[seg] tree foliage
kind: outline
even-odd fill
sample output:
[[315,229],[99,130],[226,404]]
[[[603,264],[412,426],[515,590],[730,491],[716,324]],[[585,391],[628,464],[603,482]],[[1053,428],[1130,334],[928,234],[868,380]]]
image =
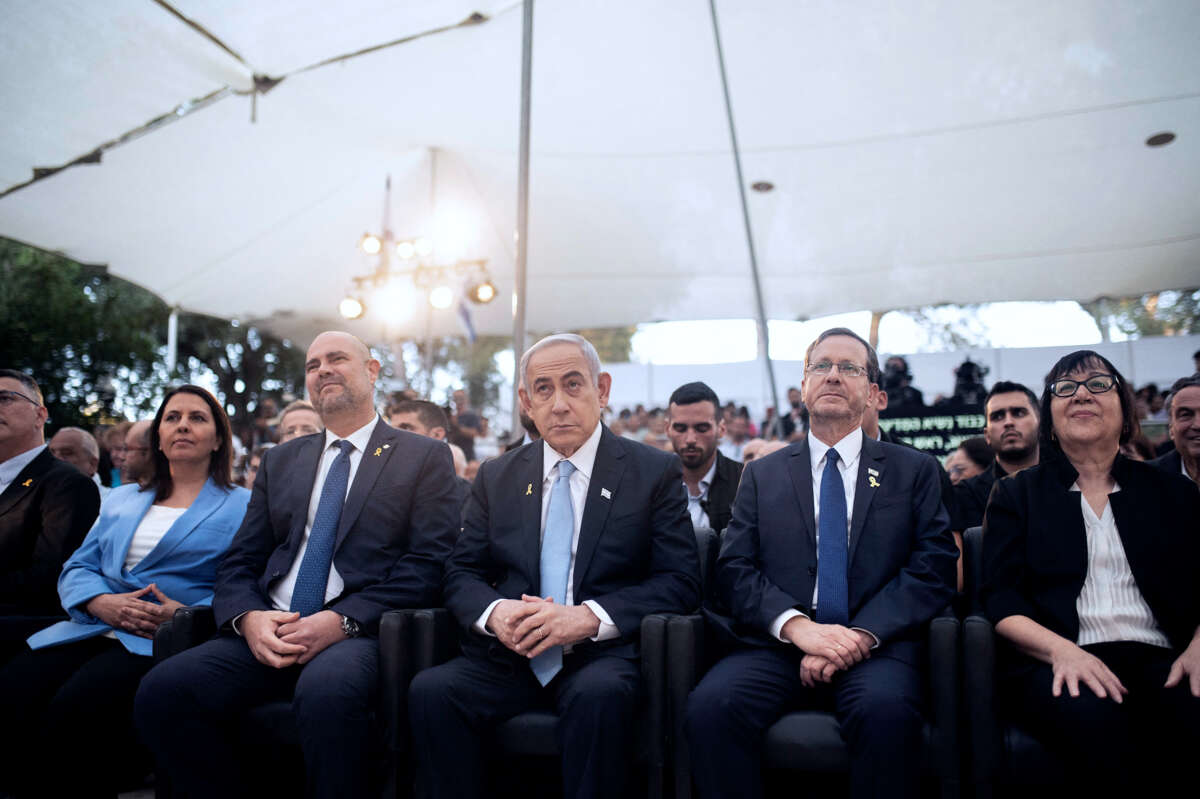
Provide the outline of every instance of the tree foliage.
[[1109,341],[1113,328],[1130,337],[1141,337],[1155,335],[1185,335],[1200,333],[1200,288],[1180,291],[1165,291],[1125,298],[1101,298],[1091,302],[1080,304],[1094,319],[1104,341]]
[[165,338],[168,307],[151,293],[108,274],[104,267],[89,266],[6,239],[0,239],[0,364],[30,373],[42,388],[53,429],[69,425],[91,425],[114,415],[119,394],[121,405],[142,411],[148,409],[159,395],[167,376],[155,368],[159,360],[158,346]]

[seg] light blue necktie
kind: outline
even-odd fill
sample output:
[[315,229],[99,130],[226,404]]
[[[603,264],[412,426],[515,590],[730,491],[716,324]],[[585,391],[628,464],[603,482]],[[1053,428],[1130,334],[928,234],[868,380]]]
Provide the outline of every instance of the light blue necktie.
[[847,625],[849,621],[847,569],[847,509],[843,482],[837,465],[839,452],[831,447],[827,452],[820,490],[820,504],[818,560],[818,584],[816,618],[819,623]]
[[[540,559],[540,592],[542,597],[552,597],[556,603],[565,605],[571,557],[571,546],[574,533],[574,515],[569,483],[570,476],[576,468],[569,460],[560,460],[557,465],[557,477],[551,489],[546,526],[542,541]],[[540,684],[546,686],[563,667],[563,648],[555,645],[531,660],[531,667]]]
[[290,611],[300,613],[303,618],[323,609],[329,573],[332,562],[337,531],[349,481],[351,442],[339,439],[333,443],[340,451],[326,475],[303,559],[299,568],[290,603]]

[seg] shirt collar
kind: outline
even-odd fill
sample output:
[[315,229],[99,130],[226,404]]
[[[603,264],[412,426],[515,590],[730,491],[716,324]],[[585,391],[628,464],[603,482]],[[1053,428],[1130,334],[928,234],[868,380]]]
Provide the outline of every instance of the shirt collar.
[[0,484],[7,484],[16,479],[20,472],[46,448],[45,443],[12,457],[0,464]]
[[[832,448],[837,450],[840,460],[849,467],[856,462],[861,452],[863,440],[863,433],[861,427],[856,427],[853,431],[834,444]],[[830,447],[822,442],[810,432],[808,438],[810,453],[810,464],[813,470],[817,469]]]
[[710,487],[714,477],[716,468],[716,457],[714,456],[712,464],[700,481],[698,485],[702,496],[706,495],[709,487]]
[[[372,420],[349,435],[344,438],[344,440],[350,441],[356,451],[361,453],[365,451],[368,443],[380,418],[377,414]],[[343,439],[326,428],[325,435],[325,446],[323,452],[328,449],[335,442]]]
[[[590,481],[590,477],[593,469],[603,425],[598,421],[595,430],[578,450],[567,459],[575,466],[576,470],[582,473],[585,479]],[[563,456],[555,450],[543,438],[543,480],[547,480]]]

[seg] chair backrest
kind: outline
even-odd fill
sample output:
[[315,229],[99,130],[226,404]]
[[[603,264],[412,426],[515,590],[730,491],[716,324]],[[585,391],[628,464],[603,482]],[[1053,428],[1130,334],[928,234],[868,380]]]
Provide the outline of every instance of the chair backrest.
[[982,614],[982,608],[979,595],[982,578],[982,561],[983,527],[976,526],[965,531],[963,535],[964,544],[963,549],[963,568],[964,590],[968,600],[968,614]]

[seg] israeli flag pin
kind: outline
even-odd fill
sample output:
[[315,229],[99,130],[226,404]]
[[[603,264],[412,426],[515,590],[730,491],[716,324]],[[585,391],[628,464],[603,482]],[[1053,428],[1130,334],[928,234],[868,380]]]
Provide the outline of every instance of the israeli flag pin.
[[879,473],[876,469],[872,468],[868,468],[867,471],[869,475],[878,477]]
[[610,490],[606,488],[601,488],[600,495],[601,493],[602,498],[611,499],[612,494]]

